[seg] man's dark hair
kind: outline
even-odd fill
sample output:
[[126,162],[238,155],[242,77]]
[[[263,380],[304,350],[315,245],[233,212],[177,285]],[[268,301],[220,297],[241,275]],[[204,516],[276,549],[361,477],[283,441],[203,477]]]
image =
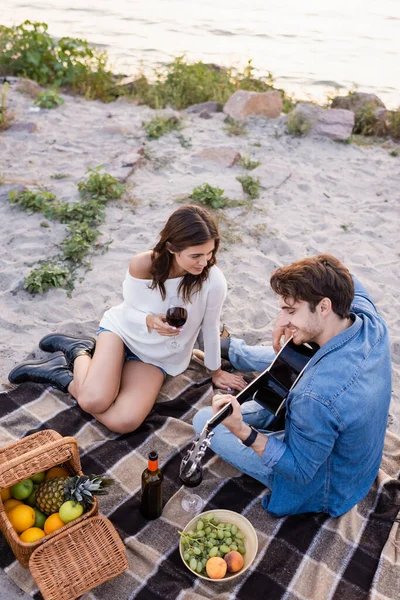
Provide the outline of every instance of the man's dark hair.
[[289,297],[295,301],[305,301],[309,303],[310,309],[313,313],[318,303],[325,297],[331,300],[333,310],[340,318],[348,318],[350,313],[350,306],[354,297],[354,283],[349,271],[338,259],[328,254],[322,254],[315,257],[303,259],[288,266],[277,269],[271,276],[270,284],[274,292],[280,296],[286,301]]

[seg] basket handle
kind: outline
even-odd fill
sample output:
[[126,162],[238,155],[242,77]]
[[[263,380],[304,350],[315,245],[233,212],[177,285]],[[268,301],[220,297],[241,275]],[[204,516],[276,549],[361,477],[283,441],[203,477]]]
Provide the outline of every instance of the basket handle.
[[72,460],[75,472],[80,472],[81,468],[77,440],[68,436],[46,444],[14,458],[0,467],[0,489],[8,487],[21,480],[28,478],[38,472],[46,470],[60,463]]

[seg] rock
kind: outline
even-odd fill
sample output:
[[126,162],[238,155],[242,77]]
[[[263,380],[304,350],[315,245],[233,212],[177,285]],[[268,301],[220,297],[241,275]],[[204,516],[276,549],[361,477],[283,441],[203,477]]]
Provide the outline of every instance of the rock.
[[193,113],[200,113],[205,110],[211,113],[222,112],[223,106],[219,102],[211,101],[201,103],[192,105],[187,108],[185,112],[190,114]]
[[27,133],[33,133],[37,131],[38,129],[37,124],[32,122],[16,122],[18,123],[14,123],[9,127],[7,131],[13,133],[18,133],[22,132]]
[[366,105],[371,106],[376,109],[381,108],[386,108],[383,102],[375,94],[371,94],[359,92],[354,92],[356,93],[351,93],[346,96],[339,96],[333,99],[331,106],[331,108],[336,108],[341,109],[350,110],[356,114]]
[[327,137],[333,140],[339,141],[343,141],[349,138],[352,132],[354,125],[355,117],[353,112],[349,110],[339,109],[325,109],[309,104],[305,104],[299,103],[288,117],[288,124],[297,122],[305,127],[302,133],[299,129],[298,133]]
[[199,117],[205,119],[211,119],[212,117],[210,113],[206,110],[202,110],[199,114]]
[[106,166],[108,171],[112,176],[117,178],[120,183],[125,183],[135,170],[144,162],[144,158],[138,153],[137,154],[129,156],[122,160],[120,164],[111,163]]
[[389,133],[388,112],[385,108],[379,108],[375,110],[374,115],[376,121],[374,129],[375,131],[375,135],[380,136],[385,136]]
[[235,119],[242,119],[250,115],[261,115],[273,119],[279,117],[283,108],[282,98],[280,92],[276,91],[265,92],[261,93],[242,90],[237,90],[228,100],[224,106],[223,111],[226,114]]
[[196,156],[201,159],[216,162],[222,166],[230,168],[234,165],[239,161],[241,156],[239,152],[233,149],[224,147],[212,147],[208,148],[205,148],[199,153]]
[[134,167],[139,166],[139,164],[142,160],[142,156],[138,153],[132,155],[125,158],[122,163],[122,167]]

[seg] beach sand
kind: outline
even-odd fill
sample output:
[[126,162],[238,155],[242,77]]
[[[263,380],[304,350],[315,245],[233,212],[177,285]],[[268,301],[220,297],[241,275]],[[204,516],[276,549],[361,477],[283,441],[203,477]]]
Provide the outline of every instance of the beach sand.
[[[131,255],[152,247],[164,222],[196,186],[206,182],[224,189],[228,198],[243,201],[242,205],[216,211],[223,237],[217,263],[226,275],[229,290],[222,317],[230,332],[252,344],[270,342],[273,322],[278,312],[278,300],[269,287],[269,275],[274,268],[317,253],[328,252],[340,258],[365,285],[389,326],[393,360],[393,395],[390,428],[400,434],[400,362],[399,241],[400,159],[379,146],[363,147],[317,138],[294,138],[285,133],[285,117],[270,121],[259,117],[247,121],[247,136],[230,136],[224,129],[224,114],[218,113],[207,119],[182,112],[184,128],[153,141],[147,141],[142,124],[155,116],[157,111],[122,100],[109,104],[65,96],[65,104],[57,109],[34,112],[32,100],[16,91],[16,84],[11,84],[8,102],[16,117],[16,123],[33,123],[37,129],[33,133],[9,130],[0,133],[0,172],[3,184],[0,188],[0,340],[0,389],[6,389],[8,371],[27,357],[38,359],[46,355],[37,348],[40,338],[51,331],[94,335],[104,310],[121,302],[123,281]],[[64,289],[53,289],[43,295],[33,296],[23,289],[23,280],[40,260],[56,255],[67,228],[63,224],[48,222],[50,227],[42,227],[43,215],[26,213],[8,203],[8,190],[19,183],[28,187],[42,186],[70,203],[79,199],[77,183],[84,178],[88,167],[103,165],[110,172],[119,172],[143,146],[145,159],[127,180],[125,196],[107,205],[105,222],[101,226],[101,242],[112,240],[108,252],[92,257],[92,270],[82,273],[70,298]],[[261,162],[257,169],[248,172],[241,166],[226,167],[198,156],[203,148],[228,147]],[[249,201],[235,177],[246,174],[259,178],[263,187],[259,199]],[[51,178],[61,173],[67,176],[62,179]],[[165,109],[160,114],[178,114]]]

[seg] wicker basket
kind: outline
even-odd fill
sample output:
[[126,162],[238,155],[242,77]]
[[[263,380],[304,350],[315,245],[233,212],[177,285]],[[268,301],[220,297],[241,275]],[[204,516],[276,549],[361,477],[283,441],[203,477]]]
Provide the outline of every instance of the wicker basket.
[[[98,507],[96,498],[92,508],[79,518],[34,543],[25,543],[21,541],[6,515],[3,504],[0,498],[0,529],[17,559],[25,567],[29,567],[45,600],[73,600],[93,587],[114,577],[125,570],[128,565],[124,546],[112,524],[103,517],[97,517]],[[72,474],[82,474],[77,442],[73,437],[61,437],[56,431],[45,430],[12,443],[0,449],[0,489],[8,487],[35,474],[60,464]],[[62,593],[58,587],[64,564],[67,571]],[[52,563],[57,565],[56,573],[52,571]],[[76,577],[75,581],[71,580],[71,571]]]

